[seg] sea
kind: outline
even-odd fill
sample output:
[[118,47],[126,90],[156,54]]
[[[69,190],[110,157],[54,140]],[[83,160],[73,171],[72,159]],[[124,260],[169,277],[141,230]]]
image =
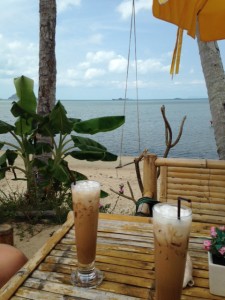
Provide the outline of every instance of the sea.
[[[171,127],[173,136],[172,143],[176,141],[183,117],[186,116],[182,135],[179,142],[170,151],[168,157],[204,158],[211,159],[218,159],[213,126],[211,126],[211,114],[208,99],[153,99],[149,100],[114,100],[62,100],[61,102],[64,106],[67,112],[68,117],[78,118],[85,120],[98,117],[120,115],[125,115],[125,124],[121,127],[113,131],[95,134],[91,138],[107,147],[108,151],[121,156],[133,156],[138,157],[146,148],[150,152],[162,157],[166,148],[165,139],[165,126],[161,111],[161,107],[164,105],[167,118]],[[4,121],[13,125],[15,120],[10,111],[12,104],[10,100],[0,100],[0,120]],[[0,141],[6,140],[11,142],[13,137],[4,134],[0,136]]]

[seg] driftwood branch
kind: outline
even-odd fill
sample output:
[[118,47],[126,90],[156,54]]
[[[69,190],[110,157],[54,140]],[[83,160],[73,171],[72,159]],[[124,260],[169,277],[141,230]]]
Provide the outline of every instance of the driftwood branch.
[[186,116],[184,116],[181,123],[179,131],[177,138],[174,143],[172,143],[171,147],[174,147],[179,141],[182,135],[184,123],[186,119]]
[[161,111],[165,126],[165,137],[166,149],[165,149],[163,157],[167,157],[171,148],[173,148],[179,141],[182,135],[183,131],[184,123],[186,119],[186,116],[183,117],[182,121],[180,126],[178,135],[175,141],[173,142],[172,143],[173,135],[172,130],[169,122],[166,116],[165,108],[164,104],[161,108]]
[[[183,117],[179,130],[178,135],[175,141],[174,142],[172,141],[173,137],[173,135],[171,127],[169,122],[166,116],[165,108],[164,104],[161,108],[161,111],[165,126],[165,139],[166,149],[165,149],[163,157],[166,158],[168,155],[171,149],[172,148],[178,143],[182,135],[183,131],[184,123],[186,119],[186,116]],[[160,171],[158,168],[157,177],[159,177],[160,173]]]
[[111,188],[110,189],[111,191],[120,196],[127,199],[133,201],[136,205],[136,203],[135,199],[131,197],[124,194],[122,194],[118,192]]
[[142,159],[143,159],[147,152],[146,148],[139,157],[134,159],[135,167],[136,174],[139,186],[141,193],[142,195],[144,190],[143,183],[141,177],[140,168],[139,164]]
[[128,187],[131,194],[131,198],[134,200],[135,200],[134,196],[133,191],[129,182],[127,180]]

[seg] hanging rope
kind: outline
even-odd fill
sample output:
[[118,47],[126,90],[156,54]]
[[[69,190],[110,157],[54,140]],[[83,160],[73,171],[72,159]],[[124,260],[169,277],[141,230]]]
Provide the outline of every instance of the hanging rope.
[[139,102],[138,85],[138,80],[137,63],[137,49],[136,44],[137,46],[136,35],[136,28],[135,5],[135,0],[133,0],[133,8],[134,12],[133,16],[134,20],[134,36],[135,54],[135,67],[136,85],[136,100],[137,114],[137,118],[138,136],[138,144],[139,154],[141,150],[140,143],[140,126],[139,109]]
[[[136,28],[135,9],[135,0],[133,0],[132,3],[132,9],[130,27],[129,44],[127,62],[126,78],[125,89],[124,101],[123,114],[126,115],[126,106],[127,98],[128,80],[129,74],[130,60],[131,44],[132,38],[133,24],[134,26],[134,36],[135,66],[135,72],[136,92],[136,101],[137,119],[138,125],[137,123],[138,129],[138,137],[139,153],[140,151],[140,131],[139,112],[139,103],[138,86],[137,57],[137,48],[136,43],[137,45],[136,36]],[[122,127],[121,139],[120,152],[120,156],[119,167],[123,166],[122,165],[123,142],[124,134],[124,124]]]

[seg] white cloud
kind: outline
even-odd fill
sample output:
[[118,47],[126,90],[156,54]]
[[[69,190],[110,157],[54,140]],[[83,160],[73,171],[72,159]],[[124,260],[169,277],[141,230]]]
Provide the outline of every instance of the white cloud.
[[102,69],[91,68],[87,70],[84,75],[85,79],[92,79],[96,77],[99,77],[105,74],[105,71]]
[[91,63],[97,64],[102,63],[109,60],[114,57],[115,57],[115,53],[112,51],[99,51],[95,52],[88,52],[86,56],[86,59]]
[[81,4],[81,0],[57,0],[57,12],[61,13],[62,12],[66,11],[69,7],[74,6],[79,6]]
[[[120,14],[122,18],[122,19],[126,19],[130,17],[132,10],[132,1],[128,0],[124,0],[117,8],[117,10]],[[136,14],[143,10],[151,10],[152,4],[152,0],[137,0],[135,4],[135,10]]]
[[127,59],[126,59],[123,57],[119,55],[118,54],[117,58],[114,58],[109,61],[108,68],[110,72],[114,72],[119,73],[125,72],[127,67]]
[[138,68],[138,72],[145,74],[149,72],[155,71],[159,72],[163,71],[169,71],[167,70],[171,67],[169,66],[165,66],[159,61],[161,60],[153,59],[149,59],[145,60],[138,60],[137,64]]
[[188,80],[184,81],[180,80],[181,81],[174,81],[174,84],[177,85],[184,85],[182,86],[188,85],[192,85],[190,86],[195,85],[205,85],[205,81],[203,80]]
[[90,67],[90,63],[88,62],[82,62],[78,64],[78,68],[82,70],[88,69]]
[[2,35],[1,34],[0,40],[1,38],[0,59],[0,69],[3,76],[9,77],[10,76],[13,80],[13,77],[19,76],[23,74],[32,78],[37,78],[38,68],[38,46],[33,43],[27,42],[25,41],[21,42],[17,40],[9,40]]
[[75,78],[79,76],[79,72],[75,69],[68,69],[67,72],[67,77],[71,78]]

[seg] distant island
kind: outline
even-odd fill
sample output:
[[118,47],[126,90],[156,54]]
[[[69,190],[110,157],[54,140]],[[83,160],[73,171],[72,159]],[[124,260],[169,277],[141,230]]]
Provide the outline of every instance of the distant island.
[[5,99],[7,98],[0,98],[0,102],[1,100],[5,101],[6,100],[15,101],[19,100],[18,96],[15,94],[11,95],[9,98]]
[[111,100],[116,101],[129,100],[128,98],[127,98],[114,98]]
[[17,94],[14,94],[7,99],[9,100],[14,100],[12,101],[16,100],[17,102],[18,98]]

